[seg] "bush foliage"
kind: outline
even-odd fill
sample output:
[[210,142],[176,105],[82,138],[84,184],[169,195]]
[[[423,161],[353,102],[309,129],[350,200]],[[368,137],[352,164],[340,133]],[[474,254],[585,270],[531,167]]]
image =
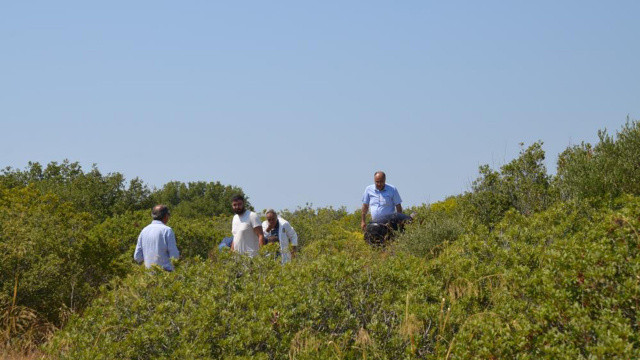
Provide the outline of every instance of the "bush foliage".
[[599,142],[595,145],[585,143],[567,148],[559,157],[558,162],[557,177],[558,187],[564,199],[578,198],[583,199],[602,200],[611,202],[621,194],[627,194],[640,195],[640,162],[640,122],[634,121],[628,121],[618,133],[614,136],[609,135],[606,130],[598,132]]
[[361,358],[510,358],[525,355],[536,358],[637,358],[640,354],[637,303],[640,299],[638,218],[640,197],[621,198],[618,210],[594,209],[584,204],[562,204],[528,217],[511,210],[492,232],[464,234],[427,259],[401,251],[394,255],[370,249],[359,234],[333,227],[324,239],[310,243],[295,262],[282,267],[268,255],[251,259],[217,252],[208,260],[183,261],[173,273],[137,270],[93,303],[82,317],[77,317],[50,343],[50,351],[63,358],[221,358]]

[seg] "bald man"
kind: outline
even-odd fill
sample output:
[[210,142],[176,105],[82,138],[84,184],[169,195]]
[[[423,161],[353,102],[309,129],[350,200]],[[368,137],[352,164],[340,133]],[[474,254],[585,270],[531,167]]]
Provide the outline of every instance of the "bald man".
[[377,222],[394,213],[402,213],[402,200],[396,188],[390,184],[386,184],[386,174],[382,171],[378,171],[374,173],[374,184],[368,186],[363,194],[362,203],[361,228],[364,231],[366,227],[366,216],[369,210],[371,210],[372,221]]

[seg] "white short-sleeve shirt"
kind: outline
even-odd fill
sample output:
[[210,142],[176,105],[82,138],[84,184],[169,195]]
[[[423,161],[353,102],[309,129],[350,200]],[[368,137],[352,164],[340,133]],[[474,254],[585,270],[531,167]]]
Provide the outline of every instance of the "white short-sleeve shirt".
[[241,215],[235,214],[232,221],[232,229],[234,250],[242,254],[246,254],[250,256],[253,256],[257,254],[259,249],[259,241],[258,237],[253,230],[256,227],[261,226],[260,220],[257,214],[248,210],[247,210]]

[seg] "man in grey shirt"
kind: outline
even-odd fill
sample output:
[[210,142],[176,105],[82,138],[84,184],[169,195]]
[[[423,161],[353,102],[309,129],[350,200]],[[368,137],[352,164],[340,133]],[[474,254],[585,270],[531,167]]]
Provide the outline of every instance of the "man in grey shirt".
[[152,215],[153,221],[142,230],[138,238],[137,245],[134,254],[134,260],[139,263],[144,262],[146,267],[149,268],[155,263],[167,271],[172,271],[173,267],[170,258],[178,259],[180,254],[177,248],[175,235],[172,229],[166,225],[169,219],[170,215],[168,207],[164,205],[156,205],[152,210]]

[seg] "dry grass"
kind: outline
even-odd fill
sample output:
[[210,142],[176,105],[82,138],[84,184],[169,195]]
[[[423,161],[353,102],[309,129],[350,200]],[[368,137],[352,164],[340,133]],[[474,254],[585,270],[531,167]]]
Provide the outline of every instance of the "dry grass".
[[0,359],[40,359],[44,357],[38,350],[38,346],[46,342],[51,336],[55,330],[54,325],[46,321],[33,310],[26,307],[9,304],[11,305],[0,306]]
[[30,351],[26,353],[0,349],[0,359],[7,360],[38,360],[47,358],[44,354],[37,350]]

